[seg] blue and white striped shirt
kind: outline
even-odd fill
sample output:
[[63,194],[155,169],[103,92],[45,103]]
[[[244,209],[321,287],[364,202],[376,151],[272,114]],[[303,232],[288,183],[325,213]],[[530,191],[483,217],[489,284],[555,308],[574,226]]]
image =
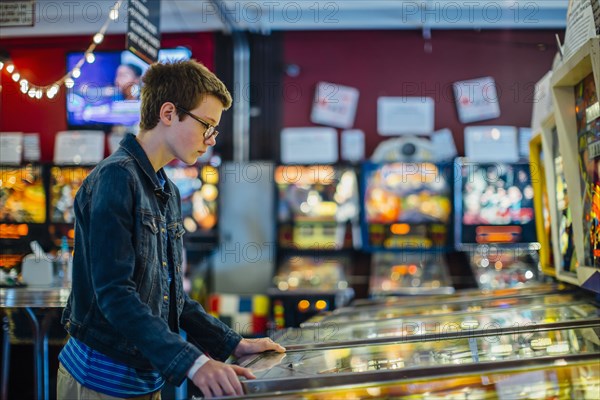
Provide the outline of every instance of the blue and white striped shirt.
[[159,371],[138,370],[112,359],[71,337],[59,355],[59,360],[76,381],[86,388],[114,397],[127,398],[135,397],[155,392],[161,389],[165,382]]

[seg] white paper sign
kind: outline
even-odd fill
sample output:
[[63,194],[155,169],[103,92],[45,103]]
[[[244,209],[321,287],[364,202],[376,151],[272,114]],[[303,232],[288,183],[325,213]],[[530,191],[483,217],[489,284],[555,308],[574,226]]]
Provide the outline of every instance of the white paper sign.
[[22,132],[0,132],[0,164],[18,165],[21,163],[22,151]]
[[359,94],[359,92],[356,88],[324,82],[317,83],[314,101],[311,114],[311,122],[341,128],[351,128],[354,123]]
[[23,160],[33,162],[39,161],[41,158],[40,139],[38,133],[23,133]]
[[104,142],[105,136],[103,131],[63,131],[57,133],[55,141],[54,156],[54,164],[83,165],[96,164],[104,158]]
[[519,160],[519,155],[517,137],[517,128],[510,126],[471,126],[464,129],[465,154],[469,161],[480,162],[515,162]]
[[348,161],[355,162],[363,160],[365,157],[365,133],[361,130],[355,129],[353,130],[346,130],[342,131],[341,136],[341,158]]
[[543,121],[553,113],[553,103],[550,83],[552,75],[552,71],[550,71],[543,76],[540,81],[536,83],[534,91],[534,99],[532,117],[531,128],[534,133],[538,133],[541,132]]
[[427,135],[432,133],[434,128],[434,100],[429,97],[379,97],[377,105],[377,129],[379,134],[387,136],[408,134],[413,135]]
[[530,152],[530,148],[529,143],[532,137],[532,132],[531,128],[518,128],[518,136],[519,156],[522,158],[529,159]]
[[499,100],[496,89],[495,81],[491,76],[482,78],[457,82],[453,86],[458,114],[460,122],[464,124],[484,120],[496,118],[500,116]]
[[302,127],[300,128],[284,128],[281,133],[281,161],[285,164],[305,164],[328,163],[334,163],[338,161],[338,145],[337,132],[334,128],[314,127]]
[[570,0],[567,13],[567,24],[563,49],[564,59],[567,59],[581,47],[588,40],[600,34],[600,21],[595,21],[594,10],[591,2],[596,1],[596,7],[600,8],[600,5],[597,4],[598,0]]
[[434,151],[434,156],[437,161],[441,161],[454,159],[458,154],[451,130],[446,128],[437,131],[432,134],[431,139]]

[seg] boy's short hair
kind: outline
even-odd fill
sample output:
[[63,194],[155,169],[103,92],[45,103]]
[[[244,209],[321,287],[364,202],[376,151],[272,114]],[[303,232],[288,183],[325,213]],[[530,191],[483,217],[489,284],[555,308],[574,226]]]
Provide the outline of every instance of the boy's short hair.
[[[205,95],[212,95],[221,101],[225,110],[231,106],[232,98],[224,83],[203,65],[195,60],[159,62],[151,65],[142,78],[140,130],[148,130],[153,128],[158,124],[160,109],[165,102],[170,102],[186,110],[191,110],[197,107]],[[180,120],[185,118],[186,114],[176,110]]]

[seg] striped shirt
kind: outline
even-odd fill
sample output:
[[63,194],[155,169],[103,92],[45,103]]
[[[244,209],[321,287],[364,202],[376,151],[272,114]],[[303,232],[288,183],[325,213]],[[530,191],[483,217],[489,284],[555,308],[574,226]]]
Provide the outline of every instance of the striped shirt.
[[135,397],[155,392],[161,389],[165,382],[163,378],[158,371],[138,370],[112,359],[71,337],[59,355],[59,360],[78,383],[87,388],[113,397],[126,398]]

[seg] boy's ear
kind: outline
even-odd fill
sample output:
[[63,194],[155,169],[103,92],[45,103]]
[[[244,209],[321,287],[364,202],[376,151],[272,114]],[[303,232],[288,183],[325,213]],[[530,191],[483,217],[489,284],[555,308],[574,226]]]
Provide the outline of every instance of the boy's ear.
[[169,102],[165,102],[161,107],[160,109],[159,118],[162,123],[168,126],[170,126],[173,121],[177,117],[176,108],[173,103]]

